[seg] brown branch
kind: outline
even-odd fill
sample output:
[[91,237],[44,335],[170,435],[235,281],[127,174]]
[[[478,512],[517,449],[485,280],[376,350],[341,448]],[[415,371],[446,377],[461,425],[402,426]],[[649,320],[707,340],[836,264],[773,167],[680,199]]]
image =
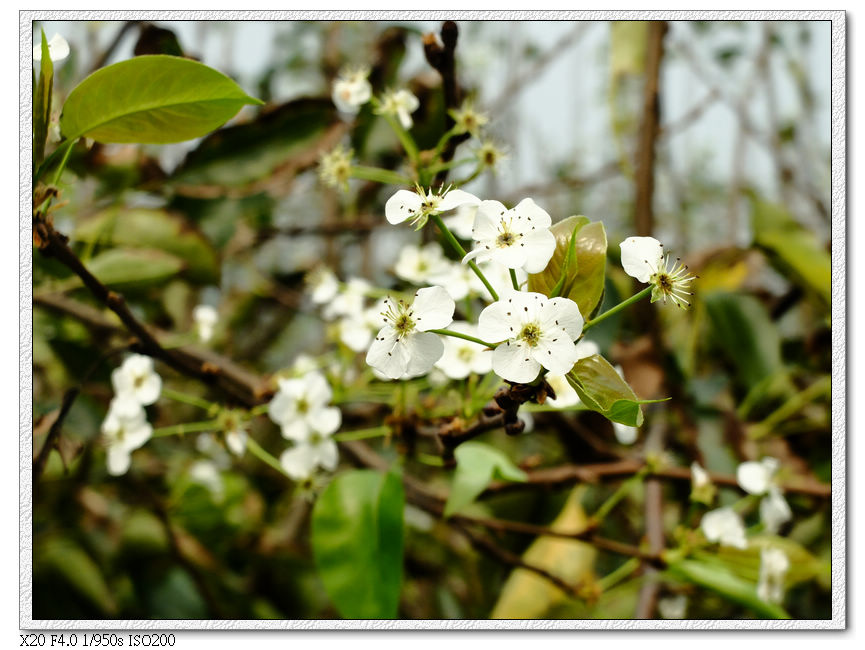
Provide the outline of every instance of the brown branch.
[[59,438],[63,423],[71,408],[79,392],[79,387],[76,386],[66,391],[56,417],[52,423],[42,447],[39,453],[34,460],[32,472],[32,480],[35,485],[38,482],[43,472],[51,451],[55,446]]
[[96,59],[91,67],[90,72],[94,72],[105,65],[108,60],[117,48],[128,31],[134,27],[138,27],[142,21],[133,20],[131,21],[126,21],[120,28],[112,41]]

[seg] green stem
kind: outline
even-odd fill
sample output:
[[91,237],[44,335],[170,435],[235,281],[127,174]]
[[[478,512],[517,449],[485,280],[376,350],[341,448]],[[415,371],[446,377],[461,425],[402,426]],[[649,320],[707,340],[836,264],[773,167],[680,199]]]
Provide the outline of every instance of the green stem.
[[623,499],[634,484],[642,482],[648,472],[648,468],[643,468],[633,476],[623,482],[611,496],[605,501],[602,504],[595,513],[591,519],[595,522],[601,522],[618,503]]
[[206,400],[167,388],[163,388],[162,395],[167,398],[176,401],[199,407],[205,410],[209,410],[217,405]]
[[494,349],[500,344],[496,343],[490,343],[475,337],[458,332],[446,329],[433,329],[428,331],[432,333],[458,338],[479,344],[492,349]]
[[819,379],[800,392],[794,395],[759,423],[753,426],[749,433],[749,438],[756,440],[764,437],[769,434],[782,422],[792,416],[809,403],[831,392],[831,379],[828,375]]
[[[467,253],[451,231],[446,226],[441,218],[438,214],[432,214],[430,217],[456,252],[460,255],[461,259],[464,258]],[[472,270],[481,281],[487,289],[494,301],[498,301],[498,295],[475,262],[472,260],[467,263]]]
[[412,180],[394,171],[375,167],[355,165],[351,167],[350,177],[387,184],[400,185],[412,185]]
[[248,437],[247,442],[247,449],[260,460],[283,475],[288,476],[277,459],[259,445],[252,437]]
[[597,324],[607,318],[621,311],[627,307],[637,302],[650,294],[654,286],[650,285],[641,291],[627,299],[591,320],[588,321],[584,324],[583,331]]
[[464,158],[459,160],[455,160],[430,166],[427,170],[429,174],[434,175],[441,171],[448,170],[461,165],[475,161],[475,158]]
[[621,566],[597,581],[597,586],[604,592],[610,589],[617,584],[628,577],[640,567],[641,561],[639,558],[633,557],[624,562]]
[[249,412],[251,416],[257,416],[267,414],[269,405],[267,404],[262,404],[252,408]]
[[520,288],[519,282],[516,275],[515,269],[511,268],[510,267],[509,272],[513,288],[519,292]]
[[385,436],[389,434],[391,430],[386,426],[380,426],[371,428],[339,433],[333,436],[334,440],[342,442],[342,441],[361,440]]
[[456,127],[452,127],[452,128],[444,133],[438,142],[435,149],[435,156],[438,157],[441,153],[449,140],[456,135]]
[[212,420],[186,423],[170,426],[157,428],[153,430],[152,437],[163,437],[173,435],[183,435],[189,433],[197,433],[211,431],[218,429],[221,425],[220,420]]
[[60,164],[55,172],[52,184],[57,185],[68,161],[71,151],[77,139],[70,141],[65,147],[65,151],[63,152]]
[[470,182],[478,177],[484,170],[485,166],[481,164],[476,169],[472,174],[465,178],[455,182],[455,185],[460,187]]
[[389,114],[382,114],[385,119],[388,123],[399,139],[404,149],[412,162],[416,164],[419,158],[419,154],[417,146],[410,134],[405,130],[394,116]]
[[444,462],[441,457],[421,452],[416,453],[416,460],[421,463],[424,464],[437,467],[444,467]]

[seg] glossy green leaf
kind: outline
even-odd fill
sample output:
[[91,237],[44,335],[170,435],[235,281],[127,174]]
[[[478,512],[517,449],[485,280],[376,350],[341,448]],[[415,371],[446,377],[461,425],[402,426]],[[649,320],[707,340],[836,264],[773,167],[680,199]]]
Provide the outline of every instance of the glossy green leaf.
[[35,563],[43,570],[51,569],[61,575],[70,586],[107,615],[115,614],[116,603],[98,565],[79,545],[68,539],[52,538],[43,543],[36,551]]
[[474,441],[469,441],[456,448],[455,455],[457,465],[450,493],[443,513],[447,517],[473,502],[494,478],[511,481],[522,482],[526,480],[526,474],[520,469],[501,451],[489,445]]
[[[558,294],[576,302],[584,318],[589,318],[598,306],[603,295],[607,247],[605,228],[601,222],[591,222],[586,216],[571,216],[555,224],[551,229],[556,239],[556,248],[552,257],[545,270],[540,273],[530,275],[528,281],[528,289],[550,296],[556,293],[557,286],[564,275],[564,282]],[[571,238],[575,231],[575,254],[568,264],[568,253],[571,243]]]
[[715,341],[735,367],[740,380],[747,388],[753,388],[782,370],[781,347],[780,335],[771,320],[765,307],[754,297],[737,293],[713,292],[704,298]]
[[383,474],[370,470],[357,470],[338,475],[324,490],[315,504],[312,515],[312,544],[316,568],[328,594],[342,617],[357,619],[387,619],[396,618],[402,579],[404,494],[400,475],[395,472]]
[[218,281],[219,267],[216,253],[201,233],[188,227],[180,218],[163,210],[138,208],[132,209],[109,208],[78,224],[75,233],[75,239],[89,243],[98,243],[129,247],[158,249],[183,260],[189,279],[204,283]]
[[640,426],[644,420],[640,404],[649,402],[639,400],[631,388],[608,361],[603,356],[596,354],[589,357],[579,360],[567,376],[569,381],[586,407],[603,415],[609,419],[630,426]]
[[94,257],[87,265],[88,269],[104,284],[110,287],[118,286],[155,284],[163,281],[179,272],[183,267],[182,261],[172,255],[158,250],[125,248],[112,248]]
[[780,606],[764,601],[757,596],[755,583],[744,580],[735,574],[721,561],[706,559],[685,559],[672,562],[668,568],[676,577],[712,590],[727,599],[745,606],[764,618],[781,619],[790,619],[789,614]]
[[793,276],[800,284],[820,297],[827,306],[831,303],[831,257],[814,233],[797,223],[784,206],[764,202],[752,197],[752,220],[755,244],[769,254],[770,260],[783,274]]
[[248,95],[231,79],[212,68],[188,59],[163,55],[137,57],[99,69],[81,82],[69,95],[64,105],[60,123],[62,131],[67,138],[72,139],[85,136],[100,142],[115,143],[173,143],[200,137],[221,126],[235,115],[244,105],[262,103]]
[[41,48],[42,52],[38,84],[34,83],[35,91],[33,97],[33,127],[34,167],[43,161],[51,113],[54,72],[47,41],[44,31],[41,31]]

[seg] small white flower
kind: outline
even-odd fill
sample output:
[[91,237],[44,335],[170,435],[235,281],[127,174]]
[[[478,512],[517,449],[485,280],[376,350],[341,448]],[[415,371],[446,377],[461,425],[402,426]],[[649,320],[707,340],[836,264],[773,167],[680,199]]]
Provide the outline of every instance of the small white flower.
[[228,432],[225,435],[225,441],[228,448],[235,456],[242,456],[244,453],[246,448],[248,437],[248,433],[242,429],[236,429]]
[[321,433],[331,433],[337,430],[341,423],[341,413],[338,408],[327,406],[332,396],[332,390],[323,375],[317,371],[313,371],[301,378],[279,380],[279,388],[268,406],[268,412],[271,419],[280,426],[283,437],[296,441],[304,441],[312,430]]
[[439,245],[433,242],[422,247],[407,245],[401,251],[394,268],[394,274],[398,277],[414,284],[421,285],[431,281],[431,278],[445,274],[451,265],[444,256]]
[[707,512],[701,520],[701,528],[708,541],[743,549],[747,548],[744,525],[740,516],[731,507],[723,507]]
[[580,336],[584,321],[575,302],[559,297],[550,299],[540,293],[511,291],[501,295],[500,300],[486,307],[480,314],[478,326],[480,338],[492,342],[502,342],[493,352],[493,370],[505,380],[517,383],[526,383],[535,379],[542,367],[556,374],[567,374],[579,358],[574,340]]
[[[465,379],[471,372],[482,376],[492,370],[492,352],[481,345],[455,337],[444,337],[444,352],[441,358],[435,363],[435,367],[443,371],[446,376],[451,379]],[[463,322],[454,322],[447,328],[453,331],[477,337],[477,327],[471,323]]]
[[[49,55],[53,64],[68,57],[70,50],[68,42],[60,34],[55,34],[48,42]],[[41,36],[33,47],[33,58],[36,62],[42,60]]]
[[556,240],[550,229],[551,219],[548,213],[534,203],[531,198],[525,198],[515,207],[509,210],[498,201],[481,201],[476,214],[472,237],[477,243],[476,247],[464,257],[463,262],[475,259],[479,262],[494,260],[511,269],[523,269],[529,273],[538,273],[545,269],[555,250]]
[[373,288],[367,281],[361,278],[351,278],[325,306],[321,315],[327,320],[332,320],[341,316],[358,317],[362,314],[367,293]]
[[418,186],[414,192],[407,190],[399,190],[387,200],[385,207],[385,215],[388,222],[395,225],[408,221],[418,229],[424,226],[430,215],[443,213],[457,208],[463,205],[476,205],[480,203],[480,199],[469,193],[459,189],[453,190],[443,189],[436,193],[431,189],[426,192]]
[[305,280],[312,302],[319,305],[330,302],[337,294],[339,290],[339,282],[335,274],[327,266],[317,266],[306,274]]
[[309,479],[317,467],[321,467],[329,471],[335,470],[338,462],[338,449],[336,443],[331,437],[332,431],[319,431],[313,427],[305,439],[297,441],[295,445],[282,453],[280,457],[280,463],[284,470],[293,480],[302,481]]
[[454,109],[449,112],[455,123],[454,127],[457,133],[467,133],[477,138],[480,128],[484,126],[490,121],[488,115],[475,109],[474,104],[471,100],[466,100],[459,109]]
[[348,184],[351,174],[353,151],[340,144],[330,151],[321,155],[319,159],[319,166],[318,171],[319,177],[323,183],[327,186],[346,191],[348,190]]
[[224,487],[222,478],[218,468],[214,462],[206,460],[197,460],[189,467],[189,475],[191,480],[204,486],[212,495],[214,500],[218,502],[223,500],[224,494]]
[[688,289],[695,276],[689,274],[687,266],[677,259],[670,265],[669,255],[664,255],[663,246],[653,237],[629,237],[620,244],[622,265],[626,273],[641,282],[653,284],[651,302],[662,300],[666,303],[668,297],[676,305],[681,308],[691,306],[688,297],[693,294]]
[[382,97],[380,106],[376,112],[380,114],[393,115],[397,116],[402,127],[407,130],[413,126],[413,121],[411,115],[419,106],[419,102],[418,98],[405,88],[397,91],[386,91]]
[[692,485],[692,489],[699,489],[711,484],[710,478],[708,474],[697,461],[691,463]]
[[130,395],[140,404],[144,406],[152,404],[157,401],[161,391],[162,384],[161,377],[154,371],[152,358],[143,355],[135,354],[127,358],[120,367],[112,372],[111,379],[114,390],[117,395]]
[[780,604],[783,600],[786,574],[790,567],[790,562],[783,550],[776,548],[763,548],[761,552],[761,560],[757,590],[757,596],[766,602]]
[[623,445],[632,445],[637,439],[639,431],[637,427],[630,426],[617,422],[612,422],[614,434],[618,442]]
[[780,465],[777,459],[770,457],[766,457],[759,461],[750,461],[741,463],[737,469],[737,481],[741,488],[750,494],[759,496],[765,495],[760,504],[761,519],[767,531],[771,533],[776,533],[782,525],[792,518],[792,513],[774,477]]
[[658,611],[662,618],[670,620],[673,619],[685,619],[688,600],[686,595],[682,594],[680,595],[663,598],[658,600]]
[[333,85],[332,94],[333,101],[339,111],[347,114],[354,115],[358,113],[361,106],[369,101],[372,96],[372,88],[368,80],[370,69],[364,65],[356,67],[346,67],[341,70]]
[[139,448],[149,440],[152,434],[152,427],[147,421],[143,407],[130,393],[115,396],[111,403],[108,413],[101,426],[102,439],[107,449],[107,468],[110,475],[117,476],[124,474],[128,471],[131,461],[131,452]]
[[196,327],[198,337],[201,342],[206,343],[212,338],[215,326],[218,321],[218,312],[213,306],[203,304],[196,306],[193,310],[192,317]]
[[[560,374],[548,373],[545,377],[546,381],[552,388],[556,395],[556,399],[547,398],[546,403],[557,408],[563,408],[577,405],[582,403],[576,391],[567,379],[566,374]],[[587,339],[583,339],[576,344],[577,360],[601,353],[597,343]]]
[[355,352],[360,352],[367,349],[373,336],[373,331],[369,326],[365,319],[351,316],[342,318],[335,323],[336,335],[342,343]]
[[428,331],[446,327],[452,322],[455,305],[454,301],[442,287],[435,286],[418,290],[412,304],[387,299],[387,311],[383,313],[385,325],[379,332],[369,349],[366,359],[367,364],[380,371],[390,378],[397,379],[405,375],[418,376],[427,373],[443,354],[444,346],[439,336]]
[[468,203],[459,206],[453,215],[443,218],[445,225],[458,237],[465,240],[471,240],[478,204]]

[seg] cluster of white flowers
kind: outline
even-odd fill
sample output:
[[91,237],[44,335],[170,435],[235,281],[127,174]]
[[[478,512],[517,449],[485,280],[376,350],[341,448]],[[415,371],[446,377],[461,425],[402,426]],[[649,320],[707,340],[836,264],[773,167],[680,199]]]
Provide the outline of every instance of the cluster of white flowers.
[[792,513],[775,478],[780,463],[776,458],[766,457],[759,461],[750,461],[741,463],[737,469],[737,481],[740,487],[751,495],[763,496],[760,505],[760,516],[765,528],[771,534],[777,533],[781,526],[792,518]]
[[329,406],[332,396],[332,389],[323,375],[318,370],[311,370],[302,377],[278,380],[279,387],[268,407],[268,415],[280,427],[283,437],[293,442],[293,446],[282,453],[280,463],[287,474],[296,481],[308,480],[319,467],[333,472],[338,462],[338,449],[332,436],[341,426],[341,412],[337,407]]
[[145,444],[152,434],[152,428],[148,421],[144,407],[156,402],[161,392],[162,382],[160,376],[154,371],[152,358],[136,354],[127,358],[120,367],[112,371],[111,380],[115,394],[110,404],[108,413],[101,426],[102,438],[107,450],[107,466],[109,474],[118,476],[127,472],[131,462],[131,452]]

